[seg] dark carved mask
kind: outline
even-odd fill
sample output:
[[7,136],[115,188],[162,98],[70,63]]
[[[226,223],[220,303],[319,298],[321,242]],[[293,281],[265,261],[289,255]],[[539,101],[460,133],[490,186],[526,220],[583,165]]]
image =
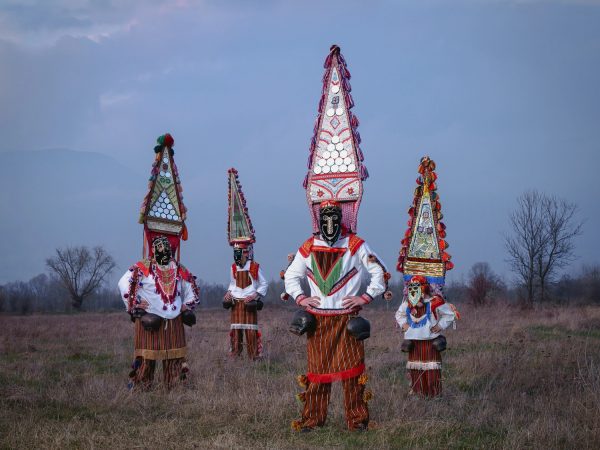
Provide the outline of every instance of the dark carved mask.
[[320,230],[321,236],[329,245],[333,245],[340,237],[342,226],[342,214],[341,209],[337,206],[326,206],[320,209]]
[[408,292],[408,299],[411,305],[415,306],[421,299],[423,295],[422,294],[422,288],[420,283],[409,283],[407,288]]
[[233,251],[234,260],[237,266],[242,268],[245,264],[247,260],[247,256],[248,252],[241,248],[235,247],[234,248],[234,253]]
[[167,238],[163,236],[159,236],[153,240],[152,244],[154,253],[154,258],[157,263],[161,265],[167,265],[170,261],[172,257],[172,253],[170,244]]

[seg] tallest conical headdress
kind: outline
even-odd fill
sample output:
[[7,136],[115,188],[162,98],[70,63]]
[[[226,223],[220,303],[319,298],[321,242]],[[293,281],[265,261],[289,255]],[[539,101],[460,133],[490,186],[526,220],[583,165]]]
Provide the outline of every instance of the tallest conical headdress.
[[337,45],[333,45],[324,63],[325,70],[321,97],[318,108],[318,114],[315,124],[308,162],[308,173],[304,182],[313,225],[313,231],[318,232],[319,204],[327,200],[339,202],[343,213],[343,224],[348,231],[356,232],[358,210],[362,196],[362,183],[369,175],[363,163],[364,158],[360,146],[361,138],[356,129],[359,124],[358,118],[349,110],[355,105],[351,95],[350,76],[345,60]]

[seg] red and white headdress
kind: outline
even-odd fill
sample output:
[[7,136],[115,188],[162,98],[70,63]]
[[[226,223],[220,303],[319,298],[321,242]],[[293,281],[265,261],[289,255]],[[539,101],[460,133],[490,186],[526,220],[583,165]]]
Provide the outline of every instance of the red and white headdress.
[[350,76],[345,60],[337,45],[333,45],[325,61],[322,93],[318,108],[318,114],[315,124],[308,162],[308,171],[303,185],[306,190],[313,226],[313,231],[318,233],[319,223],[319,210],[321,202],[329,200],[337,201],[342,209],[343,225],[349,231],[356,232],[358,211],[362,196],[362,183],[369,175],[363,163],[364,158],[359,145],[362,139],[356,130],[359,124],[358,118],[349,110],[355,105],[351,95]]
[[421,160],[418,171],[420,175],[417,179],[417,187],[415,191],[413,203],[408,212],[410,217],[408,221],[408,228],[403,239],[397,266],[397,271],[404,273],[404,281],[409,282],[416,275],[425,277],[430,284],[444,285],[446,271],[451,270],[455,265],[450,261],[451,257],[446,251],[448,244],[444,239],[446,235],[445,226],[442,222],[441,204],[436,191],[437,187],[435,182],[437,178],[435,171],[435,163],[426,155]]
[[251,249],[251,245],[255,242],[255,234],[246,204],[246,202],[239,179],[238,173],[235,168],[228,169],[228,199],[229,203],[228,212],[228,241],[231,246],[242,248],[247,248]]
[[151,243],[156,236],[163,235],[168,238],[174,255],[179,255],[179,247],[180,239],[187,240],[187,230],[185,223],[187,209],[184,205],[181,185],[178,170],[175,164],[173,147],[174,143],[173,137],[168,133],[157,138],[157,144],[154,148],[155,156],[148,185],[148,191],[142,203],[141,208],[139,222],[144,224],[144,244],[143,257],[151,256],[152,248]]

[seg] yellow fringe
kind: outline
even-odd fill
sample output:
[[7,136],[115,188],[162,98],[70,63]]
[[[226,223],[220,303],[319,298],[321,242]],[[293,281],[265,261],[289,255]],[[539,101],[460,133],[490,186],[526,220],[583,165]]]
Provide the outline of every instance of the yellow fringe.
[[298,375],[296,378],[296,380],[299,386],[302,388],[306,389],[308,384],[308,379],[306,375]]
[[420,275],[430,276],[435,277],[440,277],[444,276],[445,266],[445,262],[431,262],[413,261],[409,259],[404,264],[404,269],[405,273]]

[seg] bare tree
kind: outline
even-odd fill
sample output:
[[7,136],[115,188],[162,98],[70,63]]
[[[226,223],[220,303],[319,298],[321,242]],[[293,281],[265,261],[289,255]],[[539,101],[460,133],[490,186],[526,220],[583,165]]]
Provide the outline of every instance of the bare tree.
[[487,262],[478,262],[473,265],[468,276],[467,293],[470,300],[474,305],[479,306],[484,304],[490,300],[493,294],[503,288],[503,284],[497,275],[493,271]]
[[526,303],[530,306],[536,297],[538,287],[540,291],[540,300],[545,300],[547,295],[546,290],[548,283],[560,268],[564,267],[575,259],[574,254],[574,238],[581,234],[583,222],[577,219],[578,209],[576,204],[532,190],[524,193],[517,200],[517,207],[510,215],[512,234],[505,236],[505,244],[511,269],[523,283],[526,291]]
[[542,196],[543,231],[540,250],[537,256],[537,275],[540,287],[540,301],[546,300],[546,285],[551,281],[557,270],[569,264],[575,259],[574,250],[574,238],[582,233],[583,221],[577,219],[578,209],[577,204],[551,196]]
[[508,253],[508,261],[512,270],[524,285],[526,292],[525,303],[530,307],[534,300],[536,287],[536,266],[542,246],[544,231],[544,225],[542,201],[543,195],[534,190],[523,193],[517,200],[517,207],[510,215],[510,222],[513,234],[505,236],[505,247]]
[[73,307],[80,309],[84,299],[92,293],[100,286],[115,267],[115,263],[112,257],[108,254],[104,248],[99,246],[95,247],[91,250],[84,246],[79,246],[62,249],[56,249],[56,256],[47,259],[46,263],[53,273],[57,275],[61,282],[68,291],[71,298]]

